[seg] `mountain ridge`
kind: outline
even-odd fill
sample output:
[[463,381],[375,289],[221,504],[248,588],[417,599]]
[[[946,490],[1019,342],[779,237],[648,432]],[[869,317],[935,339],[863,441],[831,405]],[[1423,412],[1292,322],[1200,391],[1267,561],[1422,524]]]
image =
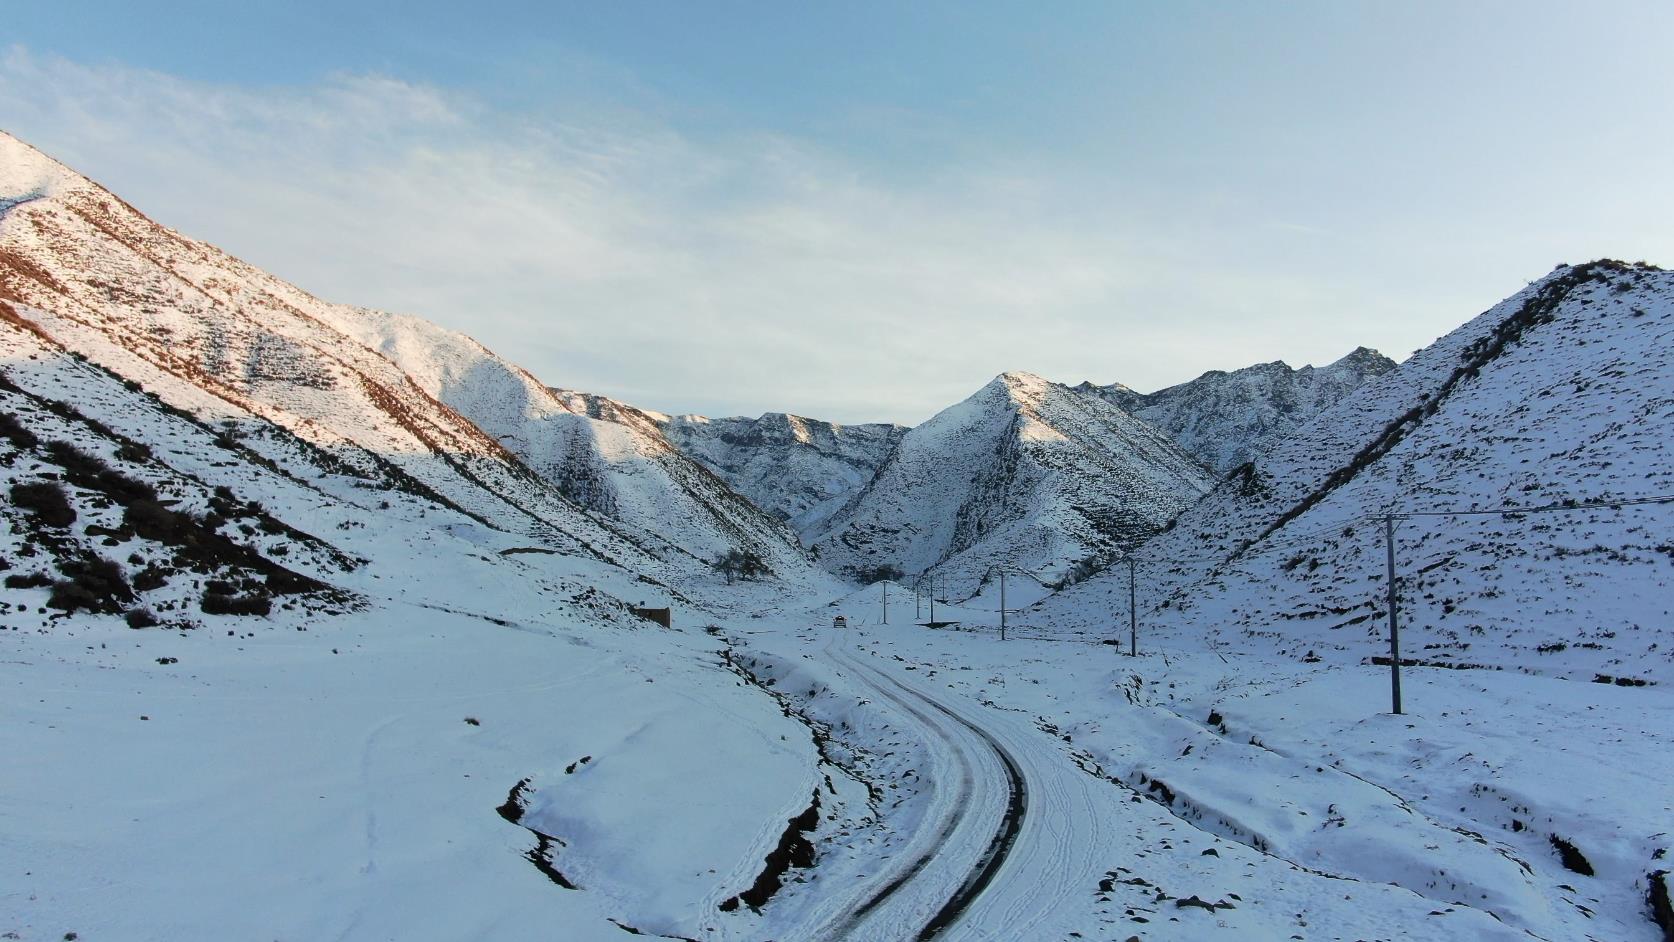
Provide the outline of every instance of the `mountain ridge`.
[[1170,433],[1185,449],[1221,475],[1243,465],[1306,423],[1310,417],[1369,379],[1390,371],[1396,364],[1373,349],[1362,346],[1326,366],[1292,368],[1282,360],[1256,364],[1232,371],[1210,370],[1191,380],[1144,395],[1118,383],[1102,386],[1084,382],[1075,387],[1079,392],[1100,397]]
[[[1135,551],[1158,586],[1142,592],[1158,631],[1201,632],[1228,645],[1273,645],[1292,655],[1387,657],[1383,620],[1385,559],[1380,514],[1416,511],[1439,515],[1403,519],[1397,528],[1398,607],[1407,650],[1426,663],[1465,668],[1511,669],[1583,679],[1628,677],[1660,682],[1673,676],[1662,610],[1644,588],[1668,583],[1661,531],[1673,513],[1664,504],[1610,509],[1610,499],[1674,493],[1664,430],[1674,419],[1666,351],[1674,344],[1674,275],[1653,267],[1605,260],[1556,270],[1355,391],[1182,514],[1175,527]],[[1060,613],[1127,592],[1126,574],[1109,573],[1043,604]],[[1564,505],[1565,501],[1603,506],[1532,516],[1491,513],[1498,508]],[[1522,606],[1539,604],[1542,617],[1529,619]]]
[[[788,576],[812,573],[788,532],[764,514],[741,503],[670,447],[646,446],[714,497],[729,532],[697,526],[673,534],[644,524],[652,512],[627,514],[625,522],[579,504],[525,462],[540,455],[526,448],[523,456],[460,411],[470,411],[485,421],[557,418],[573,443],[593,420],[541,398],[550,394],[525,371],[504,362],[475,341],[417,319],[327,303],[214,247],[160,226],[117,197],[10,135],[0,136],[0,194],[15,195],[0,216],[0,295],[24,309],[19,317],[34,329],[199,416],[256,432],[270,422],[370,479],[424,491],[490,525],[551,540],[569,551],[616,560],[662,584],[675,572],[705,571],[719,550],[743,542]],[[474,373],[475,394],[462,394],[445,367],[425,361],[444,352]],[[664,497],[701,518],[698,502],[666,476]],[[394,335],[388,350],[427,378],[422,382],[367,342],[380,343]],[[629,476],[604,461],[597,469],[610,482]],[[527,394],[520,407],[514,395],[496,408],[494,398],[519,389]]]
[[945,577],[981,582],[995,565],[1017,566],[1055,580],[1084,559],[1114,552],[1148,534],[1209,488],[1210,477],[1167,436],[1113,406],[1026,372],[1002,373],[971,396],[905,434],[873,479],[828,521],[813,543],[822,563],[841,572],[889,566],[913,575],[936,569]]
[[882,423],[840,424],[782,412],[767,412],[755,418],[739,417],[711,418],[695,414],[655,416],[669,440],[760,507],[786,521],[805,538],[872,478],[907,430],[904,426]]

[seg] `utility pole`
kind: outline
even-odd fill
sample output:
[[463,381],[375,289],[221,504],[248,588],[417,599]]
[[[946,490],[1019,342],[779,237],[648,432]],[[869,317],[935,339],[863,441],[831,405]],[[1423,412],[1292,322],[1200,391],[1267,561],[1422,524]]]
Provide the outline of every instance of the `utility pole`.
[[914,587],[915,595],[915,622],[922,621],[922,586],[923,578],[922,574],[915,581]]
[[1005,641],[1006,625],[1006,598],[1005,583],[1006,573],[1003,567],[1000,571],[1000,640]]
[[881,623],[887,625],[887,605],[888,601],[887,596],[888,581],[884,580],[882,583],[882,619]]
[[1384,517],[1387,561],[1387,597],[1389,628],[1392,704],[1392,712],[1397,715],[1403,714],[1400,680],[1400,664],[1394,545],[1394,534],[1395,516],[1387,513]]
[[934,624],[935,622],[934,608],[935,604],[935,583],[933,575],[930,580],[929,593],[929,623]]
[[1137,657],[1137,618],[1136,595],[1136,560],[1130,551],[1127,560],[1130,578],[1130,657]]

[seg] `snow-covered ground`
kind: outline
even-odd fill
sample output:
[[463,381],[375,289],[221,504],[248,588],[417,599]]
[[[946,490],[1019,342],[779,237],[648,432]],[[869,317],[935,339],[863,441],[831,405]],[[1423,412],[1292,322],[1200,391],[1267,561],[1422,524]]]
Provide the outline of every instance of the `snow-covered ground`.
[[[1036,877],[1025,863],[1000,871],[994,901],[1058,888],[1079,879],[1085,908],[1041,895],[1041,933],[1017,938],[1204,938],[1220,927],[1240,938],[1434,938],[1657,939],[1647,906],[1648,881],[1674,833],[1674,698],[1664,692],[1499,673],[1408,669],[1406,716],[1389,714],[1387,669],[1240,655],[1234,660],[1190,643],[1142,638],[1141,656],[1127,657],[1125,623],[1117,646],[1024,619],[999,640],[996,611],[951,606],[937,615],[960,619],[963,631],[912,625],[910,599],[881,626],[876,587],[806,616],[812,628],[792,645],[776,634],[745,638],[787,663],[811,659],[817,666],[830,646],[948,704],[986,728],[1011,731],[1015,750],[1030,757],[1032,807],[1019,847],[1028,847],[1031,826],[1077,861],[1086,840],[1097,846],[1079,873]],[[829,667],[800,669],[836,688],[848,664],[823,657]],[[1088,782],[1099,785],[1087,814],[1061,799]],[[980,907],[953,938],[985,938]],[[1213,912],[1174,903],[1191,896],[1238,905]],[[830,615],[845,613],[850,636],[833,643]],[[1574,848],[1591,875],[1566,867],[1563,846]],[[1025,925],[1026,905],[989,925]]]
[[[347,617],[252,625],[243,632],[161,632],[7,616],[0,749],[13,758],[0,782],[0,928],[24,939],[228,939],[405,939],[622,938],[612,919],[652,932],[695,933],[723,918],[715,904],[749,886],[788,818],[801,811],[816,783],[809,735],[765,698],[734,683],[704,634],[598,628],[531,618],[506,625],[408,600]],[[528,809],[520,824],[555,837],[550,866],[580,890],[562,889],[526,859],[538,837],[495,812],[525,779]],[[485,604],[497,620],[507,609]]]
[[[1388,716],[1386,673],[1376,668],[1222,656],[1147,639],[1137,659],[1093,638],[1042,641],[1050,626],[1020,623],[1000,642],[992,609],[949,607],[967,631],[913,626],[907,589],[881,626],[876,587],[818,606],[754,595],[760,616],[723,619],[718,636],[586,622],[489,582],[401,586],[357,615],[239,622],[239,630],[131,631],[114,619],[52,620],[12,611],[0,673],[6,755],[28,757],[0,782],[7,928],[23,938],[533,938],[620,939],[614,920],[644,931],[707,939],[909,939],[938,915],[1004,830],[1009,759],[1027,788],[1021,823],[988,884],[936,937],[950,939],[1436,938],[1653,939],[1644,879],[1674,823],[1665,784],[1674,773],[1674,703],[1665,692],[1496,673],[1408,670],[1409,716]],[[819,798],[813,869],[795,869],[760,913],[720,905],[749,888],[812,795]],[[1577,848],[1595,874],[1568,871],[1553,836]],[[496,812],[525,778],[518,825]],[[525,858],[538,845],[567,890]]]

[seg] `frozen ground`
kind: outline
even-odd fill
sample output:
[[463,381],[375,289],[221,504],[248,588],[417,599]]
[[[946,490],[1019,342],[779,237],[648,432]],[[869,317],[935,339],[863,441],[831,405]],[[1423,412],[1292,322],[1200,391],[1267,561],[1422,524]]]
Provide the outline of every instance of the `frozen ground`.
[[[1237,657],[1164,645],[1131,659],[1098,639],[1028,640],[1040,628],[1015,625],[1009,641],[999,642],[992,610],[937,608],[974,631],[930,630],[910,625],[911,595],[889,626],[878,625],[878,589],[808,615],[810,627],[841,610],[854,626],[837,640],[828,626],[788,638],[766,632],[746,640],[837,685],[872,686],[855,662],[944,702],[986,729],[1003,730],[1026,764],[1033,800],[1018,848],[1040,841],[1063,849],[1059,871],[1037,874],[1018,854],[997,874],[994,888],[945,937],[980,938],[1002,926],[1037,925],[1020,938],[1203,938],[1221,928],[1234,938],[1438,938],[1657,939],[1661,934],[1649,918],[1647,874],[1657,869],[1674,827],[1674,805],[1665,784],[1674,774],[1674,701],[1658,688],[1628,688],[1500,673],[1407,670],[1407,716],[1389,715],[1387,669]],[[1175,901],[1192,896],[1237,905],[1211,912]],[[1085,807],[1063,801],[1054,788],[1085,796]],[[1065,883],[1080,888],[1079,906],[1062,899]]]
[[[218,630],[181,633],[58,624],[48,631],[9,631],[0,673],[4,710],[0,749],[12,758],[0,783],[0,930],[22,939],[319,939],[625,938],[612,919],[650,931],[696,932],[721,917],[715,905],[751,884],[788,818],[802,810],[816,782],[809,735],[765,698],[733,682],[707,636],[593,629],[576,624],[506,624],[392,602],[372,612],[295,626],[268,624],[234,637]],[[556,838],[549,864],[581,890],[563,890],[526,859],[538,837],[495,812],[523,779],[529,810],[520,823]]]
[[[929,630],[910,624],[911,595],[900,588],[892,625],[877,625],[878,588],[802,610],[760,593],[741,600],[759,616],[724,619],[720,633],[631,629],[538,611],[439,612],[436,599],[411,583],[363,613],[226,631],[130,631],[114,619],[50,624],[14,611],[0,673],[6,717],[0,747],[21,761],[0,782],[4,927],[24,939],[399,938],[627,938],[622,928],[702,939],[1580,939],[1653,940],[1644,881],[1674,827],[1666,783],[1674,773],[1674,704],[1664,691],[1487,672],[1408,670],[1406,717],[1388,715],[1384,670],[1160,647],[1131,658],[1096,640],[1032,640],[1039,626],[1019,626],[1001,643],[989,609],[938,607],[969,630]],[[721,906],[750,887],[813,795],[812,868],[793,866],[763,909]],[[946,905],[981,874],[999,839],[1006,842],[986,883],[953,913]],[[1567,869],[1555,836],[1586,860],[1591,876]],[[503,598],[515,590],[486,583],[453,597]],[[517,824],[496,812],[524,779]],[[852,620],[847,633],[828,627],[838,611]]]

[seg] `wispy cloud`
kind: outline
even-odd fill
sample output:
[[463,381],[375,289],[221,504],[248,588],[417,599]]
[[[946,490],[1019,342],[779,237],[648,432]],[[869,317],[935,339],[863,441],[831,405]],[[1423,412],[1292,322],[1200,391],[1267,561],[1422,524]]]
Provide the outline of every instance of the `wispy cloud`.
[[[207,85],[118,66],[90,66],[13,49],[0,56],[0,118],[9,129],[112,188],[164,223],[221,245],[325,298],[415,313],[472,334],[554,384],[603,392],[658,409],[721,412],[784,409],[844,420],[920,420],[1007,368],[1031,369],[1070,382],[1085,378],[1151,387],[1281,354],[1303,358],[1381,339],[1336,322],[1343,312],[1396,314],[1399,298],[1354,305],[1344,281],[1208,262],[1202,252],[1223,237],[1159,223],[1157,210],[1127,212],[1114,197],[1093,213],[1078,205],[1077,183],[1008,168],[955,167],[904,182],[875,179],[839,154],[768,132],[699,140],[650,115],[602,108],[571,116],[509,114],[462,95],[373,75],[344,75],[307,87],[251,88]],[[1319,237],[1294,224],[1268,224],[1278,237]]]

